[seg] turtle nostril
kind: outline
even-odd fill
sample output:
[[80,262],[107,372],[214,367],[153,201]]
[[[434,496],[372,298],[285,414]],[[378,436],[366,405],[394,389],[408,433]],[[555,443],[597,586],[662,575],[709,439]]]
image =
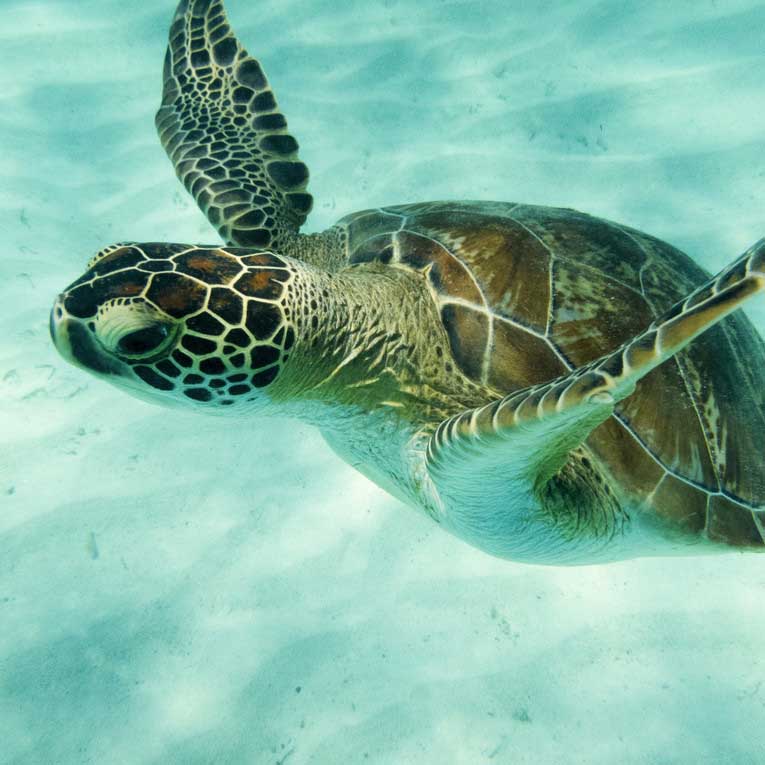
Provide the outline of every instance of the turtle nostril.
[[161,324],[143,328],[130,333],[122,337],[118,343],[118,348],[119,352],[130,355],[143,355],[151,352],[158,348],[166,339],[168,335],[168,328]]
[[63,295],[59,295],[59,296],[50,312],[49,323],[49,330],[51,338],[55,345],[57,337],[57,330],[62,321],[64,314],[62,306]]

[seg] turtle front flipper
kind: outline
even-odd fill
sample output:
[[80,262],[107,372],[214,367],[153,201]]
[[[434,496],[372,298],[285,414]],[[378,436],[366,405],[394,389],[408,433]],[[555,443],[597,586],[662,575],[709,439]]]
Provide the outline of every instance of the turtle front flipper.
[[[606,475],[592,462],[584,444],[590,433],[613,413],[615,404],[632,394],[638,381],[756,293],[765,290],[765,238],[742,255],[737,261],[657,319],[647,330],[608,355],[551,382],[521,390],[485,406],[466,411],[443,422],[430,439],[426,456],[428,473],[438,496],[433,504],[441,509],[444,524],[462,537],[494,555],[533,562],[585,563],[608,559],[610,553],[604,551],[627,522],[629,512],[607,484]],[[759,524],[765,523],[765,507],[760,514]]]
[[181,0],[171,27],[165,64],[162,106],[156,115],[156,125],[163,145],[175,167],[177,175],[227,243],[243,246],[278,248],[283,241],[297,234],[312,207],[312,198],[306,191],[309,169],[297,159],[298,143],[287,131],[287,124],[277,105],[259,63],[247,54],[228,24],[222,0]]

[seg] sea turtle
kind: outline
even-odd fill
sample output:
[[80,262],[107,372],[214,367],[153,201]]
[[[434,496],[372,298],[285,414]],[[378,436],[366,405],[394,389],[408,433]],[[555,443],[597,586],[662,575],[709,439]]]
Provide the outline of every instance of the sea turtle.
[[322,234],[298,234],[313,204],[306,190],[308,173],[259,63],[245,52],[228,24],[221,0],[182,0],[171,27],[157,131],[179,177],[227,244],[120,244],[105,248],[57,299],[50,316],[53,342],[66,359],[145,399],[240,417],[265,411],[291,415],[316,425],[340,456],[393,495],[427,513],[444,528],[493,555],[536,563],[590,563],[638,556],[765,547],[765,346],[742,312],[727,316],[748,297],[765,288],[765,238],[714,279],[678,249],[636,230],[567,209],[489,202],[437,202],[391,206],[350,214]]

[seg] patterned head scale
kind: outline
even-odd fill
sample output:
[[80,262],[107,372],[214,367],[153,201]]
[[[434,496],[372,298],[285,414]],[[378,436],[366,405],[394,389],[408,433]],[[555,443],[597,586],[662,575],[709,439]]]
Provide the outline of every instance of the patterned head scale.
[[262,399],[262,391],[275,381],[294,344],[295,332],[285,305],[286,292],[297,271],[286,257],[244,249],[167,244],[126,244],[107,247],[92,260],[85,274],[60,294],[51,313],[51,335],[59,351],[71,361],[144,398],[170,403],[168,399],[201,404],[213,409],[250,405]]

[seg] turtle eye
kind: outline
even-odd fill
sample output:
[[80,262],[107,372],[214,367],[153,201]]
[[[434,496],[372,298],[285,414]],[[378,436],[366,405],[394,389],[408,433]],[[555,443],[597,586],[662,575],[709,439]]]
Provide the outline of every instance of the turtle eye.
[[166,340],[169,334],[168,327],[160,323],[131,332],[119,339],[117,346],[118,352],[125,355],[134,356],[143,356],[155,352]]

